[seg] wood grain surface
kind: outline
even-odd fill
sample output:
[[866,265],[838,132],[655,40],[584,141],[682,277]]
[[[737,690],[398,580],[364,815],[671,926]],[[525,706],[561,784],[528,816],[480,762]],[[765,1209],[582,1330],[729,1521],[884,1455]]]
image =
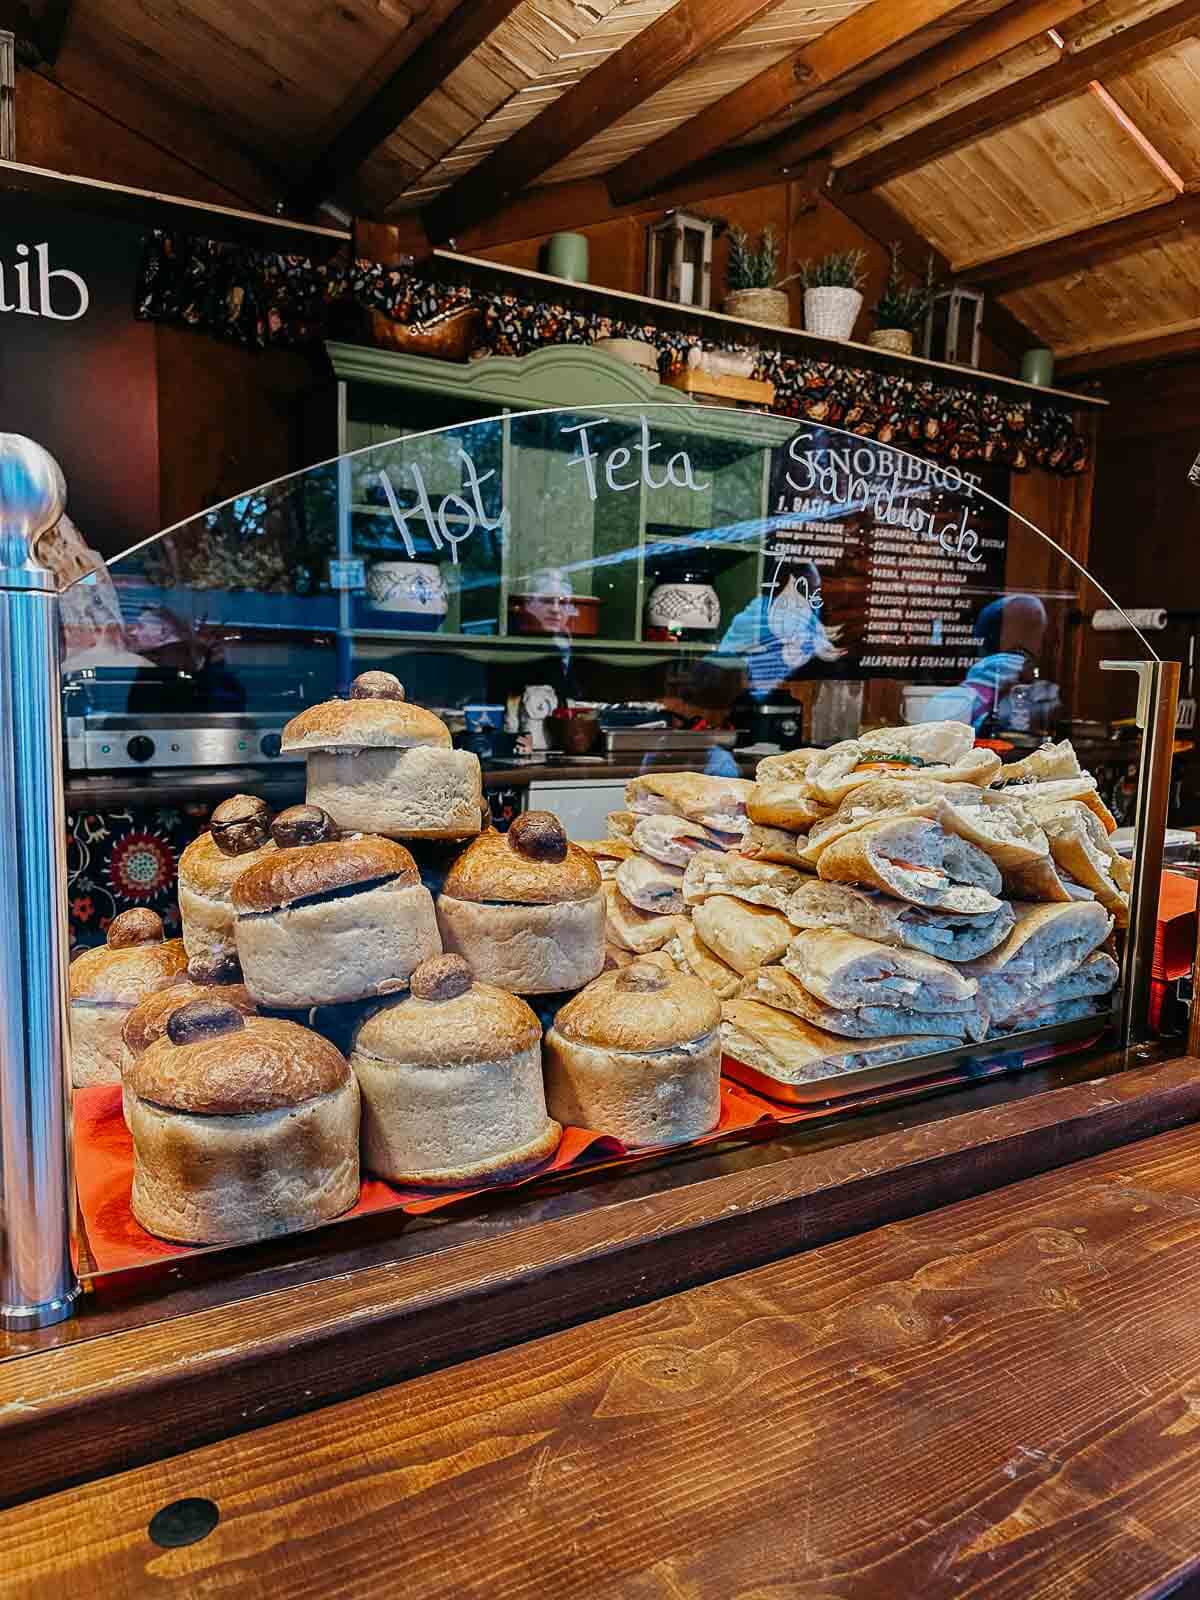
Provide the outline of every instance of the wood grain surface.
[[[520,1597],[562,1593],[756,1600],[963,1596],[1116,1600],[1167,1593],[1200,1564],[1200,1428],[1200,1130],[1190,1127],[992,1193],[249,1434],[0,1514],[0,1571],[11,1596],[183,1594],[310,1597],[365,1595]],[[215,1501],[221,1522],[204,1541],[162,1551],[147,1538],[148,1521],[165,1503],[192,1495]]]
[[[460,1245],[398,1260],[398,1239],[381,1239],[359,1256],[324,1256],[310,1244],[299,1262],[248,1264],[235,1279],[241,1296],[208,1304],[194,1293],[189,1314],[171,1316],[172,1297],[146,1300],[139,1324],[102,1333],[85,1316],[68,1343],[0,1363],[0,1495],[6,1503],[159,1457],[510,1344],[921,1211],[1200,1117],[1200,1063],[1184,1059],[995,1105],[986,1110],[926,1120],[933,1107],[893,1110],[887,1134],[851,1126],[809,1135],[710,1157],[702,1181],[684,1163],[657,1173],[615,1175],[575,1213],[559,1209],[582,1197],[563,1184],[527,1202],[526,1227],[497,1220]],[[215,1279],[212,1292],[228,1297],[230,1284]]]

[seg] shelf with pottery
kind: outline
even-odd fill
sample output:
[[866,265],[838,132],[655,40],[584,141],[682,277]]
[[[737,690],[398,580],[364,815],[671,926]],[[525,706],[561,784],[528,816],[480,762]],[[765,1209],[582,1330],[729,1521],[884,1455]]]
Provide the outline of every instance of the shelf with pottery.
[[[721,624],[752,603],[760,592],[762,526],[767,511],[769,452],[762,448],[765,423],[771,445],[790,437],[794,424],[747,413],[750,425],[696,431],[703,407],[668,405],[668,413],[610,414],[587,425],[596,460],[588,466],[579,432],[554,412],[500,415],[485,435],[480,460],[466,462],[459,428],[429,432],[413,426],[427,414],[403,387],[362,391],[351,383],[341,392],[341,449],[356,452],[348,475],[339,554],[364,560],[367,596],[345,598],[345,628],[377,638],[415,633],[407,650],[424,648],[430,625],[463,652],[483,660],[511,636],[525,656],[546,652],[536,637],[573,630],[572,648],[611,657],[614,651],[667,658],[679,648],[669,640],[646,638],[647,622],[695,627],[705,615],[709,650],[719,638]],[[606,378],[588,397],[608,408],[633,385],[647,387],[645,375],[608,357],[592,355],[592,375]],[[556,602],[583,614],[561,624],[523,632],[531,594],[542,611]],[[487,519],[506,513],[502,528],[470,528],[473,519],[462,510],[473,498],[473,473]],[[418,490],[417,475],[444,533],[465,532],[453,552],[436,535]],[[589,482],[602,457],[614,473],[602,495]],[[561,359],[569,350],[536,353],[539,372]],[[439,363],[388,354],[389,362]],[[471,429],[473,456],[479,454],[480,428]]]
[[[512,661],[544,659],[548,655],[568,651],[620,665],[643,665],[653,661],[718,656],[717,644],[711,642],[634,640],[598,637],[584,638],[547,635],[444,633],[353,627],[349,632],[357,658],[384,661],[393,657],[429,651],[451,651],[478,662],[501,658]],[[745,661],[745,655],[719,651],[719,662],[732,668]]]

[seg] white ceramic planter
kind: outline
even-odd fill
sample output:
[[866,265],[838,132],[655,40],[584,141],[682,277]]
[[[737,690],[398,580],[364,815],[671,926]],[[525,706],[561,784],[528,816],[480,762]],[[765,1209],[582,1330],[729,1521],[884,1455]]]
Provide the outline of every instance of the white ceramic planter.
[[863,295],[857,290],[845,287],[827,286],[808,289],[804,291],[804,314],[806,330],[824,337],[839,340],[849,340],[863,302]]

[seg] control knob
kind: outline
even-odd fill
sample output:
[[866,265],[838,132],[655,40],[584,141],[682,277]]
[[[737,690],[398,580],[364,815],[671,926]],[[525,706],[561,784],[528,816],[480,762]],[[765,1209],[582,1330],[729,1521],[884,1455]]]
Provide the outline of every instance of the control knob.
[[276,732],[270,732],[263,735],[260,740],[260,750],[263,755],[272,759],[278,757],[281,752],[281,735]]
[[155,745],[153,740],[144,735],[136,735],[127,740],[126,751],[131,760],[141,763],[149,761],[155,752]]

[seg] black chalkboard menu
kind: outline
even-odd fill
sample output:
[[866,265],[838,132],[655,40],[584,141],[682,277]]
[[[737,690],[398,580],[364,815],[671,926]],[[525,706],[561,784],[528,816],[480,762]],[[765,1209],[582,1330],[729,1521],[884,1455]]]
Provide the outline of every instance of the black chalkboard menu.
[[1006,467],[967,466],[912,457],[880,443],[804,426],[788,443],[772,452],[769,517],[764,543],[761,614],[767,647],[779,650],[782,668],[845,678],[887,676],[933,682],[959,679],[980,654],[974,625],[982,609],[1003,592],[1008,530]]

